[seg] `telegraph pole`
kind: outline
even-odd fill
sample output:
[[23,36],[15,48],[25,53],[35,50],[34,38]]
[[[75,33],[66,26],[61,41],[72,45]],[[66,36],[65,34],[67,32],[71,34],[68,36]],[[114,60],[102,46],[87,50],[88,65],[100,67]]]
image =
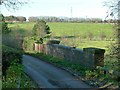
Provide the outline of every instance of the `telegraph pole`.
[[72,17],[72,6],[70,11],[71,15],[71,19]]

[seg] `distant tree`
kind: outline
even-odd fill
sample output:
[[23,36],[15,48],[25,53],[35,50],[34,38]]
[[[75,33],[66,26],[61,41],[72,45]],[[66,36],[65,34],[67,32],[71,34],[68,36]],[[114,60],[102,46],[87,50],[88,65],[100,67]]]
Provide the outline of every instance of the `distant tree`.
[[98,18],[92,18],[91,17],[90,22],[97,23],[102,23],[102,19]]
[[17,17],[16,17],[12,15],[11,16],[7,16],[5,17],[5,21],[17,21]]
[[40,18],[36,17],[30,17],[28,18],[29,22],[35,22]]
[[33,30],[33,35],[35,36],[39,36],[41,41],[42,39],[43,41],[43,37],[44,39],[48,33],[49,35],[51,32],[50,33],[50,28],[46,23],[45,21],[38,20],[36,24],[34,25]]
[[17,17],[12,15],[11,16],[7,16],[5,17],[5,21],[22,21],[20,22],[26,21],[26,17],[20,16]]
[[17,21],[22,21],[20,22],[26,21],[26,17],[20,16],[18,18],[17,16]]
[[83,18],[71,18],[63,17],[59,17],[45,16],[41,16],[39,17],[29,17],[29,21],[32,22],[34,22],[38,20],[38,19],[43,20],[49,22],[70,22],[77,23],[75,22],[79,23],[78,22],[82,23],[86,22],[97,23],[102,23],[103,22],[101,18],[85,18],[87,19]]

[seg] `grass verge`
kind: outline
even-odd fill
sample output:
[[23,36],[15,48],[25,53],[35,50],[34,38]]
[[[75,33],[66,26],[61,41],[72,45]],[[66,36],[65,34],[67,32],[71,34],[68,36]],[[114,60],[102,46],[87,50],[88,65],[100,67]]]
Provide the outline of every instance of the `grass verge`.
[[38,88],[35,82],[34,82],[24,73],[23,69],[23,65],[22,64],[12,63],[12,65],[8,68],[7,73],[6,79],[4,81],[3,79],[2,86],[3,89],[10,88]]

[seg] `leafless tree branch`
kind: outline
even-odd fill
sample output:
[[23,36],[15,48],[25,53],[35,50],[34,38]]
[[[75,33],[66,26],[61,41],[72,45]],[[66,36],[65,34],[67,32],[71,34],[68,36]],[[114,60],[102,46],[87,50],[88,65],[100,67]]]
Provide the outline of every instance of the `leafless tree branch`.
[[120,0],[112,0],[110,1],[104,2],[104,5],[102,5],[108,7],[108,9],[106,13],[107,13],[107,15],[105,19],[109,16],[111,16],[115,18],[113,19],[118,18],[118,14],[119,10],[118,9]]
[[28,3],[30,1],[28,0],[0,0],[0,5],[5,6],[6,9],[11,10],[9,9],[16,10],[20,8],[20,6],[21,6]]

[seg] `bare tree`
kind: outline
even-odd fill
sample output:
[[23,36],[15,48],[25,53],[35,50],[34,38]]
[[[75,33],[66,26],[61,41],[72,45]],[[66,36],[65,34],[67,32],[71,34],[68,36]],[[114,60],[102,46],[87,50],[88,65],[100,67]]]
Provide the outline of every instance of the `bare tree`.
[[112,1],[105,2],[105,6],[109,7],[108,8],[106,19],[109,15],[113,17],[115,18],[113,19],[117,19],[117,23],[115,23],[115,36],[116,40],[115,38],[116,42],[112,45],[112,56],[115,56],[113,55],[118,56],[116,57],[120,59],[120,0],[110,0]]
[[110,0],[112,1],[108,1],[104,2],[104,6],[108,7],[107,15],[106,18],[109,16],[111,16],[115,18],[118,18],[119,8],[119,6],[120,0]]
[[13,9],[14,10],[19,9],[19,7],[23,5],[28,3],[29,0],[0,0],[0,4],[1,6],[5,6],[5,8],[9,9],[7,10]]

